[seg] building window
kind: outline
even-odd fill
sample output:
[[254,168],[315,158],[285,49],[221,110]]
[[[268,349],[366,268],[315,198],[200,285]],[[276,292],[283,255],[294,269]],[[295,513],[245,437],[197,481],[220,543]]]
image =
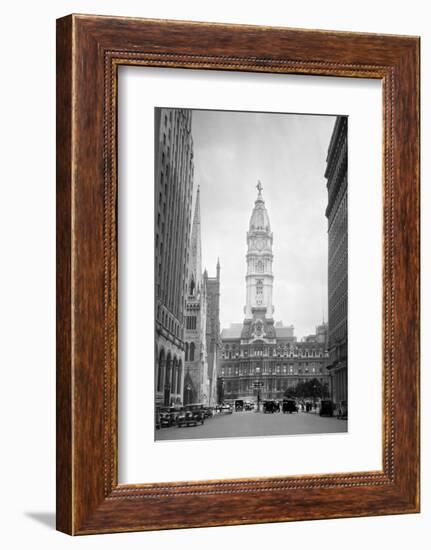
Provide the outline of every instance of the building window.
[[195,349],[195,345],[192,341],[190,344],[189,353],[189,359],[190,361],[194,361]]
[[162,391],[163,377],[163,373],[165,361],[165,358],[163,350],[162,350],[159,355],[158,367],[157,378],[157,391]]
[[176,393],[179,394],[181,393],[181,382],[182,374],[181,361],[177,369],[177,386]]
[[186,328],[190,330],[192,330],[196,329],[196,316],[187,316],[186,319]]

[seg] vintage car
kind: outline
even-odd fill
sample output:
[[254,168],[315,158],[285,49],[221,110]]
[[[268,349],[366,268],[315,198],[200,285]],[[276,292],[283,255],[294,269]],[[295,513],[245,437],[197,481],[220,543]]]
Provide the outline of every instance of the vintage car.
[[278,402],[274,400],[264,400],[263,403],[263,412],[266,413],[272,413],[279,412],[280,410],[280,406]]
[[337,418],[340,419],[347,419],[348,415],[348,408],[347,401],[340,401],[337,408]]
[[244,409],[244,402],[245,401],[237,399],[239,400],[235,400],[235,411],[238,412],[243,411]]
[[185,406],[178,416],[177,419],[177,423],[178,427],[187,426],[196,426],[199,424],[204,424],[205,418],[205,412],[203,404],[190,404]]
[[298,412],[298,406],[295,400],[296,399],[284,399],[283,402],[282,407],[282,411],[284,414],[287,413],[293,413]]
[[244,404],[244,410],[246,411],[250,411],[254,410],[255,405],[254,402],[250,401],[246,401]]
[[209,418],[213,416],[214,414],[214,408],[212,407],[205,407],[204,410],[204,414],[205,418]]
[[156,430],[161,428],[160,417],[160,411],[157,407],[156,409],[155,412],[155,428]]
[[220,412],[223,414],[232,414],[232,407],[228,404],[223,404],[220,408]]
[[166,407],[159,410],[159,421],[160,427],[168,427],[173,426],[177,424],[177,419],[182,409],[178,407]]
[[165,409],[160,411],[159,416],[160,427],[162,428],[171,426],[171,416],[168,410]]
[[322,416],[333,416],[333,411],[334,409],[333,404],[331,400],[322,400],[320,404],[319,415]]

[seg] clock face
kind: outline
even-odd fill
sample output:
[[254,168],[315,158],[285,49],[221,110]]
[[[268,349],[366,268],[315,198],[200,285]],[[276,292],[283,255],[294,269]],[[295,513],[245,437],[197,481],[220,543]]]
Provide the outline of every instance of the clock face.
[[260,240],[258,240],[256,244],[256,246],[258,250],[262,250],[264,246],[264,241]]

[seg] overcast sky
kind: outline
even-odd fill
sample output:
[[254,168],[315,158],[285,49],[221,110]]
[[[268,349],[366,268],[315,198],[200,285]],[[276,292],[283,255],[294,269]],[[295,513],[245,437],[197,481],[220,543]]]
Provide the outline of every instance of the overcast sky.
[[199,183],[201,192],[202,260],[210,276],[215,276],[216,262],[219,255],[221,266],[220,328],[243,321],[245,300],[246,248],[246,234],[257,193],[256,187],[258,178],[263,184],[263,194],[273,233],[274,272],[273,303],[275,308],[274,319],[287,325],[294,324],[297,338],[314,333],[316,325],[322,321],[322,314],[327,321],[327,221],[325,215],[327,200],[326,180],[324,176],[327,150],[335,120],[334,116],[325,116],[209,111],[193,111],[192,126],[194,143],[195,191]]

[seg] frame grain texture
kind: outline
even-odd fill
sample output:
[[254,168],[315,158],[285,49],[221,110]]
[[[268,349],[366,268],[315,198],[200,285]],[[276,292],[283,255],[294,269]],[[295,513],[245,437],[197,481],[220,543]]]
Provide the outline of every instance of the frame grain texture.
[[[419,38],[413,37],[109,17],[71,15],[57,20],[57,529],[69,534],[82,534],[407,513],[419,512]],[[382,471],[199,482],[119,485],[117,477],[117,204],[117,66],[127,65],[332,76],[381,79],[383,84],[384,141],[383,178],[384,227],[383,304],[383,412]]]

